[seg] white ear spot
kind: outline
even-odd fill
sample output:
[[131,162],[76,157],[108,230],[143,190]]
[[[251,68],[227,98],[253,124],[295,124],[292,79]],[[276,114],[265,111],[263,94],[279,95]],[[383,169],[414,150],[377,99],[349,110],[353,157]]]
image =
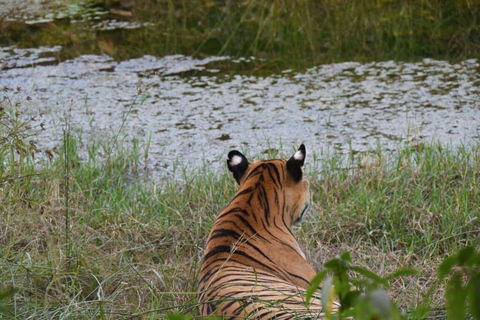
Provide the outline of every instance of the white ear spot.
[[294,159],[298,161],[300,161],[304,159],[304,155],[299,149],[294,155]]
[[242,161],[242,157],[237,155],[234,155],[230,161],[230,166],[235,166],[239,165]]

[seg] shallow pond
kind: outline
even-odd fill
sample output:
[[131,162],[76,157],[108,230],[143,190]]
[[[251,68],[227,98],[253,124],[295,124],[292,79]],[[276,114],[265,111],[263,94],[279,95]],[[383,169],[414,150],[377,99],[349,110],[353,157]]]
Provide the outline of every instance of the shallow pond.
[[238,61],[225,56],[197,59],[179,55],[160,58],[151,56],[117,62],[108,56],[86,55],[62,62],[56,62],[55,53],[60,47],[28,49],[0,48],[0,57],[6,61],[6,69],[0,72],[0,85],[13,88],[21,87],[24,95],[29,95],[33,100],[27,103],[28,114],[43,114],[35,120],[46,130],[40,131],[38,141],[40,147],[51,148],[60,143],[62,136],[62,126],[67,119],[86,141],[94,137],[112,137],[120,130],[121,136],[138,137],[144,144],[150,139],[150,163],[158,174],[170,173],[174,164],[203,165],[204,161],[224,164],[222,158],[231,148],[248,149],[251,154],[258,154],[268,149],[282,147],[287,151],[304,142],[309,151],[319,151],[327,146],[344,151],[363,151],[376,148],[379,143],[385,151],[395,149],[407,139],[426,140],[436,139],[457,145],[461,143],[480,139],[480,81],[478,60],[469,60],[456,64],[428,59],[418,63],[383,62],[371,63],[346,63],[323,65],[300,72],[286,71],[268,76],[251,76],[221,72],[216,68],[219,64],[254,63],[254,58]]
[[[224,157],[231,148],[245,150],[254,155],[281,149],[288,154],[301,143],[305,143],[309,154],[330,148],[344,152],[374,150],[379,144],[384,150],[393,150],[406,141],[441,140],[454,145],[480,139],[480,63],[473,59],[455,63],[427,59],[417,63],[386,62],[364,63],[345,63],[321,65],[305,70],[264,69],[275,62],[252,58],[235,59],[224,56],[209,56],[208,50],[198,54],[209,58],[198,59],[180,55],[157,57],[144,52],[161,55],[161,45],[149,45],[148,38],[162,32],[150,26],[157,22],[154,15],[141,18],[141,1],[120,1],[108,8],[105,1],[85,0],[66,1],[26,0],[12,1],[0,0],[0,25],[6,32],[0,35],[0,59],[4,61],[4,68],[0,72],[0,87],[23,88],[18,98],[27,115],[34,116],[39,129],[38,147],[51,149],[61,144],[63,127],[67,121],[86,143],[95,139],[110,139],[118,134],[121,140],[139,139],[142,145],[149,144],[149,165],[155,174],[171,173],[175,165],[202,166],[205,162],[214,167],[224,164]],[[191,31],[198,35],[203,25],[199,19]],[[170,34],[165,34],[165,46],[170,46]],[[215,10],[206,12],[216,22]],[[203,49],[211,42],[201,39]],[[107,51],[108,55],[92,55],[99,52]],[[193,14],[191,23],[200,18]]]

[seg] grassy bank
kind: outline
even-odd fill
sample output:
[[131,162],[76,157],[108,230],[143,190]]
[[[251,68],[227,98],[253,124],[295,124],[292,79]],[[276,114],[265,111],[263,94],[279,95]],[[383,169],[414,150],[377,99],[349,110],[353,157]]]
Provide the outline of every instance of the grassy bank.
[[[165,178],[155,184],[142,178],[141,158],[146,154],[133,142],[93,142],[85,146],[66,128],[63,147],[49,160],[37,160],[43,153],[28,142],[30,129],[18,119],[14,104],[1,112],[0,218],[0,293],[13,286],[18,292],[2,303],[8,310],[6,317],[45,319],[70,317],[112,319],[139,315],[143,318],[161,318],[171,312],[196,315],[196,279],[205,240],[215,216],[234,194],[236,186],[228,171],[214,172],[207,167],[184,169],[181,180]],[[476,247],[480,246],[480,146],[479,142],[457,149],[438,143],[418,143],[402,147],[393,154],[385,154],[380,149],[367,154],[344,155],[326,151],[319,146],[308,146],[314,156],[308,159],[307,173],[311,182],[312,195],[315,205],[305,224],[294,230],[308,258],[317,269],[322,269],[324,262],[344,251],[350,251],[355,262],[384,276],[397,268],[414,267],[420,271],[419,276],[410,276],[392,283],[390,294],[404,310],[413,310],[436,279],[436,269],[442,259],[466,244]],[[441,286],[435,290],[432,303],[443,308],[443,290]],[[89,152],[80,155],[80,147]]]
[[[227,55],[238,57],[254,56],[267,59],[257,65],[257,69],[280,70],[290,67],[306,67],[322,63],[341,61],[415,60],[426,58],[458,60],[479,57],[480,47],[480,2],[470,0],[421,0],[417,1],[395,0],[316,1],[308,0],[287,0],[201,1],[195,0],[173,1],[125,1],[128,5],[122,7],[120,1],[108,0],[66,2],[62,15],[55,19],[55,14],[42,14],[36,19],[43,22],[29,24],[0,20],[0,45],[18,45],[24,47],[35,47],[41,45],[63,45],[62,51],[58,54],[60,59],[71,58],[85,53],[108,54],[117,59],[131,58],[150,54],[158,56],[169,54],[183,54],[196,56]],[[98,22],[92,12],[110,12],[96,17],[102,19],[108,18],[122,21],[148,23],[146,26],[134,29],[115,27],[108,30],[92,29]],[[47,15],[51,21],[44,22]]]

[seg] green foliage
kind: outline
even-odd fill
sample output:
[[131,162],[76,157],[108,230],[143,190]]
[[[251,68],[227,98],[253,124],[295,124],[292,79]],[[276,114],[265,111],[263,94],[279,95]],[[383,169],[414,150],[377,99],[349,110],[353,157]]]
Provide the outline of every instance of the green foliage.
[[[92,14],[91,6],[97,7],[94,11],[124,10],[120,1],[83,1],[83,8],[76,9],[81,3],[75,5],[75,14],[58,23],[45,24],[40,28],[33,29],[27,25],[23,28],[17,23],[0,21],[2,32],[0,44],[28,47],[34,45],[62,45],[61,58],[69,58],[87,53],[108,54],[117,59],[131,58],[149,54],[161,56],[169,54],[182,54],[200,56],[225,54],[236,57],[254,57],[267,59],[258,63],[258,67],[276,70],[295,67],[308,67],[316,64],[338,61],[419,60],[428,57],[438,59],[453,59],[478,58],[480,50],[480,2],[470,0],[419,0],[415,1],[399,0],[358,0],[350,1],[278,0],[202,1],[198,0],[132,1],[130,21],[149,23],[146,27],[129,30],[125,29],[92,32],[89,22]],[[65,23],[66,19],[75,19],[76,23]],[[62,11],[69,11],[67,4]],[[240,65],[229,67],[244,68]],[[97,17],[107,17],[102,14]]]
[[[404,318],[382,287],[388,287],[388,282],[395,278],[418,274],[416,270],[406,268],[398,270],[384,278],[365,268],[353,265],[349,252],[346,252],[334,258],[325,263],[325,270],[319,273],[311,282],[306,299],[307,303],[312,295],[317,289],[322,280],[325,279],[322,286],[322,301],[329,319],[340,319],[354,316],[355,319],[399,319]],[[468,246],[461,249],[454,255],[445,259],[438,268],[438,281],[446,281],[445,293],[447,318],[453,320],[461,320],[466,319],[468,314],[476,320],[480,319],[480,252]],[[423,304],[410,314],[415,319],[421,319],[427,317],[430,309],[432,290],[425,297]],[[342,306],[337,314],[331,313],[332,303],[335,298]],[[432,288],[438,288],[435,283]]]
[[190,320],[193,318],[190,316],[184,316],[180,314],[168,314],[167,317],[168,320]]
[[438,272],[439,281],[447,278],[446,291],[446,300],[447,314],[448,318],[453,320],[466,318],[467,310],[470,309],[471,316],[476,320],[480,320],[480,252],[478,252],[472,247],[465,247],[452,256],[444,260],[440,266]]
[[313,295],[317,290],[320,285],[327,274],[327,271],[322,271],[317,274],[310,282],[309,287],[306,292],[305,304],[306,304],[307,308]]
[[[479,245],[480,211],[480,145],[476,142],[454,148],[438,142],[416,144],[406,144],[389,154],[379,149],[366,154],[355,154],[348,157],[328,150],[317,156],[320,160],[313,167],[312,175],[321,178],[311,181],[312,196],[320,211],[326,215],[334,213],[332,218],[320,219],[311,225],[312,232],[319,231],[311,236],[326,242],[347,243],[352,236],[361,238],[365,241],[370,241],[380,248],[407,251],[419,256],[444,255],[455,251],[464,245]],[[332,239],[325,237],[322,230],[330,230],[336,235]]]
[[34,135],[29,121],[23,118],[19,109],[20,101],[18,101],[17,96],[21,91],[20,87],[13,89],[4,86],[2,89],[3,94],[3,98],[0,102],[0,184],[13,179],[21,178],[30,172],[33,166],[32,161],[38,151],[33,140]]
[[11,315],[10,314],[10,313],[3,305],[3,301],[4,301],[10,298],[15,294],[15,290],[12,288],[2,292],[0,290],[0,315],[3,314],[7,316]]
[[[394,303],[390,299],[387,294],[382,288],[388,285],[388,280],[399,276],[415,274],[416,272],[410,269],[399,270],[388,277],[384,278],[365,268],[352,264],[352,260],[349,252],[345,252],[341,255],[339,255],[325,263],[326,270],[318,274],[323,278],[328,271],[331,275],[327,277],[322,286],[322,302],[325,307],[328,319],[338,319],[347,318],[353,316],[357,319],[400,319],[400,314]],[[341,307],[338,313],[331,313],[333,300],[339,301]],[[355,273],[355,277],[350,276]],[[317,282],[317,277],[313,279]]]
[[[183,179],[163,178],[158,185],[141,180],[139,158],[149,154],[141,152],[137,140],[132,143],[95,140],[85,145],[75,133],[64,135],[64,147],[52,160],[33,158],[35,149],[29,141],[33,138],[28,120],[22,120],[20,107],[15,101],[19,90],[7,90],[8,99],[3,101],[0,125],[1,138],[0,217],[0,274],[1,292],[13,285],[17,290],[14,296],[1,296],[2,310],[12,317],[46,319],[58,317],[85,318],[117,318],[121,317],[164,318],[169,314],[197,315],[196,281],[203,245],[216,213],[233,197],[236,187],[228,172],[217,173],[206,167],[198,169],[176,168],[175,175]],[[440,280],[446,281],[448,316],[468,315],[479,320],[479,254],[473,248],[478,247],[478,217],[480,163],[478,144],[452,149],[445,145],[427,143],[400,148],[397,154],[387,155],[377,150],[378,164],[370,167],[361,166],[361,158],[327,154],[315,155],[317,161],[309,165],[313,197],[319,205],[302,230],[294,230],[302,241],[312,238],[324,248],[341,244],[349,248],[360,242],[371,252],[377,248],[382,255],[394,253],[396,266],[411,265],[410,256],[425,265],[435,265],[438,258],[468,243],[470,247],[446,259],[439,269]],[[384,292],[395,279],[416,274],[411,268],[378,275],[377,257],[364,261],[374,272],[352,263],[350,255],[345,253],[326,263],[326,271],[318,275],[307,292],[307,303],[321,282],[326,306],[337,296],[342,303],[341,313],[332,317],[354,316],[359,319],[397,317],[398,310]],[[428,314],[433,299],[431,294],[411,317],[421,318]],[[313,251],[320,246],[312,241],[306,248]],[[414,283],[407,283],[403,289],[417,289]],[[323,212],[336,212],[335,216],[324,218]],[[406,304],[404,308],[409,311],[417,306]],[[80,157],[80,149],[86,149],[86,153]],[[67,207],[70,213],[68,221],[65,214]],[[65,238],[65,226],[70,236]]]

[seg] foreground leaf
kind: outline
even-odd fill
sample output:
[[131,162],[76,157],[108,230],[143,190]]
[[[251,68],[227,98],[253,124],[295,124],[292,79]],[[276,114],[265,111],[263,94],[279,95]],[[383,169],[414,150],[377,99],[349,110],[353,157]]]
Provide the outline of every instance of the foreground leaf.
[[322,287],[322,295],[321,300],[322,298],[322,304],[328,318],[330,316],[332,312],[332,308],[335,297],[335,290],[333,284],[332,286],[333,281],[333,277],[332,276],[328,276],[325,281]]
[[310,302],[312,296],[318,289],[320,284],[327,274],[327,271],[323,271],[319,273],[310,281],[309,287],[306,292],[306,298],[305,305],[308,306]]
[[462,320],[466,319],[465,301],[466,297],[466,290],[462,287],[461,278],[460,274],[455,274],[450,280],[447,285],[446,294],[447,315],[448,319],[457,320]]
[[442,262],[438,270],[439,280],[443,280],[445,277],[451,270],[455,264],[456,263],[456,259],[453,257],[448,257]]
[[469,297],[470,311],[472,315],[473,319],[480,320],[480,274],[477,274],[477,275],[471,278],[468,285]]
[[388,285],[388,282],[384,279],[379,276],[373,272],[365,268],[357,266],[352,266],[351,269],[372,280],[374,280],[376,284],[381,284]]
[[13,288],[10,289],[4,292],[0,292],[0,314],[9,314],[9,312],[6,308],[2,306],[2,300],[6,300],[6,299],[11,297],[15,294],[16,290]]

